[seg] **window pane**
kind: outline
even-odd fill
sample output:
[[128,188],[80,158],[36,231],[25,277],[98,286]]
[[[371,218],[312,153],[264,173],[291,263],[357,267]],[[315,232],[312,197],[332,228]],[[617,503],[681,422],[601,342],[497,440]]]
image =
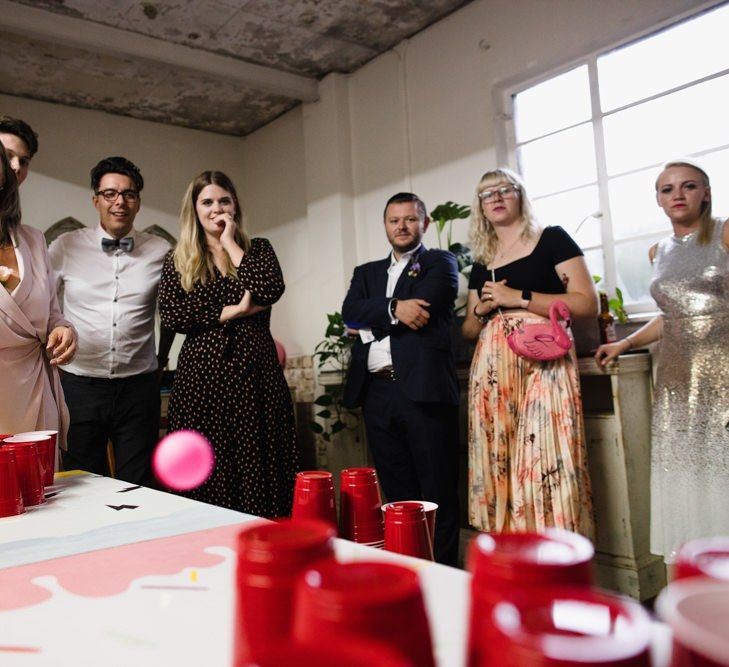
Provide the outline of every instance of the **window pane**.
[[[598,190],[596,186],[592,185],[583,188],[552,196],[539,199],[534,202],[535,210],[538,220],[543,226],[558,225],[563,227],[581,247],[597,246],[601,245],[600,219],[593,218],[583,219],[587,216],[599,210],[599,201]],[[574,231],[584,219],[579,232]]]
[[717,10],[711,11],[662,32],[598,58],[598,75],[602,110],[608,111],[717,72],[729,68],[729,51],[726,47],[726,36],[729,29],[729,6],[725,5]]
[[530,196],[535,197],[595,182],[596,178],[596,169],[592,123],[588,123],[521,146],[518,150],[519,162]]
[[729,144],[729,124],[726,119],[726,101],[729,97],[729,76],[725,76],[605,117],[604,121],[607,167],[610,174],[626,171],[657,163],[678,155],[692,154],[716,146]]
[[662,238],[667,234],[659,234],[655,238],[632,241],[615,245],[615,254],[617,277],[617,283],[623,293],[625,304],[650,301],[649,287],[651,278],[652,268],[648,256],[649,249],[658,239]]
[[590,250],[585,252],[585,258],[591,277],[596,275],[604,278],[605,274],[604,267],[604,256],[601,248]]
[[564,74],[551,78],[544,82],[514,96],[514,110],[516,121],[516,139],[520,143],[575,124],[591,118],[591,107],[587,65],[583,65]]
[[661,169],[652,168],[640,172],[609,180],[609,196],[614,240],[619,240],[651,232],[659,232],[670,233],[670,224],[662,209],[657,205],[655,190],[655,180]]

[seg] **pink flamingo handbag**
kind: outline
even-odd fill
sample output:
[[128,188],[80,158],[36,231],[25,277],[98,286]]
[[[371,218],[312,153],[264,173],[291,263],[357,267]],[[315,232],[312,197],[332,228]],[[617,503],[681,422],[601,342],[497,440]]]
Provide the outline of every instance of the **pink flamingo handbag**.
[[[572,342],[564,326],[560,325],[560,318],[566,321],[568,327],[570,320],[570,311],[566,304],[559,300],[554,300],[550,306],[549,314],[550,322],[546,323],[521,324],[506,335],[508,345],[514,353],[525,358],[543,361],[554,360],[566,355],[570,350]],[[507,332],[506,321],[499,308],[499,312]]]

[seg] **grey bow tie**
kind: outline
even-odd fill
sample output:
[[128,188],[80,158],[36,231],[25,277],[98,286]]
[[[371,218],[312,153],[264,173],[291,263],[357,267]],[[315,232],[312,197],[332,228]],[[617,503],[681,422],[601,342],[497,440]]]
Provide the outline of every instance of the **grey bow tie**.
[[118,239],[102,238],[101,242],[101,246],[104,251],[111,251],[116,249],[120,249],[126,252],[132,252],[134,245],[134,239],[131,237],[127,237],[122,239]]

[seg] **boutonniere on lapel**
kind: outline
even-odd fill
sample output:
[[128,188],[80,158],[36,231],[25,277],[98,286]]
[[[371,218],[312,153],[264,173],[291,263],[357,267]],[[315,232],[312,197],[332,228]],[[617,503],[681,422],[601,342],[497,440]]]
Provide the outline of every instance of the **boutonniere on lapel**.
[[419,259],[422,252],[422,247],[415,256],[411,257],[411,263],[407,275],[412,278],[417,277],[420,273],[422,268]]

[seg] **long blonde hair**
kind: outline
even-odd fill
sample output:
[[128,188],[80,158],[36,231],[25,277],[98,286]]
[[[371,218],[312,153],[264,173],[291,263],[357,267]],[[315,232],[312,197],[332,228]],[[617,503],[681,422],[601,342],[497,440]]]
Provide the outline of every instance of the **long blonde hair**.
[[[189,185],[184,196],[180,216],[180,238],[174,252],[174,264],[181,277],[181,285],[185,291],[191,291],[197,282],[204,285],[215,276],[215,266],[211,255],[208,250],[207,242],[196,212],[196,203],[201,191],[209,185],[216,185],[228,192],[233,198],[235,205],[234,219],[237,225],[235,236],[236,243],[247,253],[250,248],[250,240],[244,228],[242,211],[234,185],[227,175],[219,171],[203,171]],[[226,255],[226,276],[236,277],[236,269]]]
[[709,197],[708,201],[701,202],[697,240],[698,245],[706,245],[711,241],[714,229],[715,221],[712,215],[711,187],[708,174],[696,163],[686,158],[680,158],[664,163],[655,183],[656,192],[658,192],[658,183],[661,175],[668,169],[674,167],[687,167],[696,171],[701,175],[704,185],[708,189]]
[[472,207],[472,215],[469,236],[474,259],[486,266],[492,261],[496,253],[498,244],[498,237],[493,226],[483,213],[481,202],[479,194],[495,184],[507,181],[518,189],[519,194],[521,225],[521,236],[524,241],[534,237],[538,232],[540,228],[534,215],[532,205],[528,197],[524,183],[519,175],[506,167],[500,167],[484,173],[477,186]]

